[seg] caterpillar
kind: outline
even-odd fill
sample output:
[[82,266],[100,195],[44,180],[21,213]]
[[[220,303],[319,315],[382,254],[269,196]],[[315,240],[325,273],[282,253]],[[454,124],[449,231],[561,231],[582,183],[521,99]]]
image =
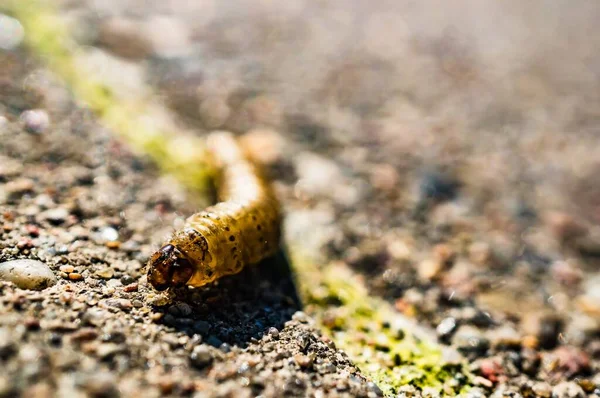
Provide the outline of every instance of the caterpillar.
[[227,132],[214,132],[207,139],[208,152],[215,164],[217,172],[216,181],[218,203],[190,216],[180,230],[175,231],[165,244],[151,256],[148,262],[148,282],[157,290],[161,291],[171,288],[186,286],[200,287],[226,275],[239,273],[245,266],[255,264],[276,253],[279,247],[281,221],[278,201],[257,166],[242,149],[232,134]]

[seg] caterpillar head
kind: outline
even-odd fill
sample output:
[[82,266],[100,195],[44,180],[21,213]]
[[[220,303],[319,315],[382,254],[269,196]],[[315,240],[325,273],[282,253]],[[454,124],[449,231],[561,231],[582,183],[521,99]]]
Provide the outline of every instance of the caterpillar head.
[[193,272],[193,266],[181,251],[171,244],[167,244],[153,254],[148,263],[148,281],[156,290],[161,291],[168,289],[170,287],[180,287],[185,285],[192,276]]

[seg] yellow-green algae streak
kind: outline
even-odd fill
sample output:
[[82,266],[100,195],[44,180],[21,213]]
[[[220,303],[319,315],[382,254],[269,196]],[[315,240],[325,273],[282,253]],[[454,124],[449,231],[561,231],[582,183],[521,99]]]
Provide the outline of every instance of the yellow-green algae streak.
[[[302,242],[287,242],[297,280],[307,312],[315,318],[324,332],[351,358],[361,371],[379,385],[386,395],[394,394],[400,386],[409,384],[419,388],[439,392],[443,396],[455,396],[469,388],[464,366],[443,364],[442,348],[430,339],[421,336],[405,324],[399,325],[396,321],[403,318],[385,301],[370,296],[357,276],[342,264],[334,263],[319,267],[318,260],[303,254]],[[111,87],[95,78],[74,61],[81,50],[71,40],[66,27],[50,3],[31,0],[10,0],[0,8],[19,19],[26,31],[26,43],[52,70],[69,84],[78,100],[82,101],[98,114],[102,122],[139,152],[148,155],[166,172],[174,175],[189,188],[204,195],[211,171],[206,162],[203,140],[183,133],[170,123],[155,123],[155,119],[145,117],[163,110],[147,98],[125,99],[117,96]]]
[[0,7],[13,15],[21,22],[25,30],[25,42],[54,72],[68,83],[77,99],[82,101],[100,117],[102,123],[123,139],[136,151],[150,156],[163,171],[174,175],[187,186],[201,192],[205,192],[210,171],[206,165],[203,141],[199,138],[181,133],[174,122],[165,117],[162,107],[150,98],[142,97],[119,98],[116,94],[114,88],[101,81],[80,63],[75,62],[85,51],[73,41],[68,33],[68,28],[53,7],[54,2],[30,0],[9,0]]
[[392,308],[390,304],[383,300],[369,295],[362,280],[344,264],[340,262],[333,262],[323,267],[315,266],[318,262],[301,253],[300,242],[288,242],[294,270],[298,275],[298,282],[305,307],[305,311],[315,318],[324,332],[334,341],[337,347],[345,351],[357,366],[379,386],[387,396],[394,395],[402,385],[411,385],[428,392],[435,392],[443,396],[456,396],[469,390],[471,377],[464,363],[450,364],[445,361],[442,347],[435,343],[433,337]]

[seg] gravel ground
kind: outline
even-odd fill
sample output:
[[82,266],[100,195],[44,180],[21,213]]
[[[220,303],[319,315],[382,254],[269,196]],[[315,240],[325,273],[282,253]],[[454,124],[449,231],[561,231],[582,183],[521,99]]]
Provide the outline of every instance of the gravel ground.
[[[408,2],[384,2],[366,11],[357,3],[253,2],[252,7],[232,7],[214,2],[154,2],[139,8],[138,0],[96,2],[83,0],[63,3],[64,17],[74,23],[74,37],[89,50],[83,57],[125,92],[142,92],[147,83],[160,93],[182,124],[199,135],[220,127],[234,131],[268,168],[286,210],[287,234],[326,262],[340,260],[364,278],[371,294],[391,302],[398,312],[437,332],[439,343],[451,346],[467,358],[478,385],[472,396],[580,397],[600,395],[600,219],[598,98],[599,88],[596,22],[600,8],[592,4],[575,10],[560,0],[542,10],[512,2],[478,7],[463,1],[470,13],[434,2],[412,7]],[[148,254],[183,216],[203,205],[170,180],[157,178],[150,163],[128,153],[84,112],[74,107],[63,87],[17,52],[2,63],[3,161],[3,260],[38,257],[60,278],[56,285],[38,293],[23,293],[6,284],[2,298],[7,315],[7,358],[6,391],[44,371],[50,376],[38,388],[89,388],[85,378],[103,368],[106,378],[125,395],[193,391],[274,396],[284,394],[378,394],[348,361],[297,314],[297,301],[284,259],[276,260],[282,271],[265,278],[269,265],[201,291],[202,301],[181,297],[168,309],[147,290],[142,269]],[[76,373],[52,359],[67,349],[74,352]],[[49,358],[45,369],[28,370],[27,354]],[[47,319],[65,319],[76,328],[54,331]],[[17,342],[23,335],[37,353],[24,353]],[[420,396],[414,385],[396,391],[402,396]],[[81,313],[100,311],[96,324]],[[121,330],[124,341],[110,339],[113,329]],[[34,344],[54,337],[59,346]],[[257,284],[241,283],[255,277]],[[14,316],[15,305],[24,315]]]
[[[0,397],[91,396],[199,396],[373,396],[381,391],[366,381],[348,359],[312,326],[310,318],[298,311],[298,300],[285,260],[278,259],[194,293],[181,292],[174,298],[155,295],[147,285],[144,267],[148,257],[176,223],[199,206],[175,181],[158,176],[154,167],[145,159],[132,155],[95,122],[89,113],[72,104],[67,92],[23,53],[3,54],[0,70],[2,86],[1,165],[1,267],[11,266],[5,277],[20,286],[38,290],[22,290],[8,282],[0,282],[0,360],[4,371],[0,377]],[[28,270],[17,259],[36,260]],[[30,272],[21,279],[14,279],[22,270]]]

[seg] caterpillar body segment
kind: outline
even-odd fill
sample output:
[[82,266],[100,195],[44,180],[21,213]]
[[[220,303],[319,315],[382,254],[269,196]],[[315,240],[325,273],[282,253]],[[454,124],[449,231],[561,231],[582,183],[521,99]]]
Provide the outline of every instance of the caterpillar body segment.
[[218,172],[216,183],[219,203],[191,216],[187,219],[183,228],[175,232],[169,240],[150,259],[148,265],[148,281],[157,290],[187,285],[197,287],[207,284],[223,276],[238,273],[246,266],[254,264],[276,253],[279,247],[280,233],[280,216],[279,205],[270,187],[262,176],[256,165],[247,157],[231,134],[224,132],[212,133],[208,140],[208,147]]

